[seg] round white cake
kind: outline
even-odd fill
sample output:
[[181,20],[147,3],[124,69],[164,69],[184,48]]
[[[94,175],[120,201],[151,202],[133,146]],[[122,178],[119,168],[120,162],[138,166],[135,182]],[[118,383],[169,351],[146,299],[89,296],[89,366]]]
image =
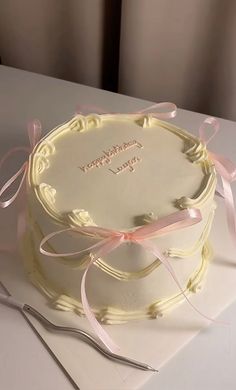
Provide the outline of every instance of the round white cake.
[[[40,253],[39,246],[43,238],[49,234],[68,227],[95,226],[122,231],[132,231],[136,228],[168,216],[177,211],[190,208],[200,209],[202,220],[197,224],[151,238],[153,242],[163,254],[169,257],[169,261],[180,284],[186,294],[196,291],[201,286],[209,258],[209,249],[207,241],[215,211],[214,195],[216,182],[215,170],[208,157],[206,149],[199,139],[168,123],[160,121],[149,114],[118,115],[99,115],[93,114],[88,116],[79,115],[53,130],[38,143],[30,157],[28,176],[28,220],[30,228],[24,242],[24,252],[25,266],[31,280],[47,297],[55,308],[63,310],[72,310],[81,315],[84,313],[81,301],[81,281],[87,265],[93,255],[88,251],[83,255],[71,257],[49,257]],[[132,319],[162,316],[164,312],[183,300],[183,295],[171,275],[163,265],[161,261],[139,245],[131,242],[125,242],[103,258],[97,259],[89,270],[86,283],[86,291],[89,303],[97,318],[103,323],[121,323]],[[78,251],[87,248],[97,242],[96,238],[84,234],[68,231],[51,239],[45,247],[54,254]]]

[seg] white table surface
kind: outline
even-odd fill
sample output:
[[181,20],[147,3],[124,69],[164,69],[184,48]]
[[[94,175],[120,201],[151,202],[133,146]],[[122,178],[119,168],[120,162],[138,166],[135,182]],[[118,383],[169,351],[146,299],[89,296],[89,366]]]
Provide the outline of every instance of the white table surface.
[[[0,155],[13,146],[26,144],[26,125],[29,120],[39,118],[45,131],[64,121],[73,114],[77,105],[82,104],[99,106],[109,111],[130,112],[149,106],[147,102],[132,98],[100,90],[6,67],[0,65]],[[232,390],[236,388],[235,364],[236,360],[236,302],[221,314],[220,318],[231,323],[230,327],[213,326],[210,332],[203,331],[190,343],[183,349],[156,375],[141,390],[153,390],[157,388],[161,390],[206,390]],[[0,389],[7,390],[45,390],[49,389],[68,390],[75,388],[52,357],[21,314],[9,308],[0,305]],[[219,142],[213,141],[212,146],[231,158],[235,157],[236,131],[236,124],[229,121],[221,120],[221,127],[224,133]],[[196,133],[196,130],[205,116],[180,109],[174,123]],[[0,183],[3,178],[1,171]]]

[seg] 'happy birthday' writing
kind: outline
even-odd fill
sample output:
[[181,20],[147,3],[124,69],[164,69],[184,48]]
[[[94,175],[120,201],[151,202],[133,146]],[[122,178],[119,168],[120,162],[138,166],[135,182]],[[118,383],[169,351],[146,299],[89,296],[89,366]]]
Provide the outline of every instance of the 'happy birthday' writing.
[[[111,163],[113,157],[131,148],[135,147],[139,148],[143,148],[143,145],[139,142],[135,140],[131,140],[133,141],[125,142],[120,145],[115,145],[106,151],[103,151],[103,155],[99,157],[87,164],[83,166],[79,166],[80,169],[85,173],[94,168],[100,168],[105,165]],[[117,174],[124,170],[125,169],[129,169],[130,173],[134,171],[133,165],[140,161],[141,161],[141,159],[137,157],[133,157],[133,158],[129,160],[120,167],[115,171],[114,171],[110,169],[113,173]]]

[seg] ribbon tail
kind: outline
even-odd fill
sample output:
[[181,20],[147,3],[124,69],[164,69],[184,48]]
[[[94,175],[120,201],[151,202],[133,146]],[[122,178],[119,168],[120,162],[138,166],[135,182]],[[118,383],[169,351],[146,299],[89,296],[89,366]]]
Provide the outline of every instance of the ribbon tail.
[[87,274],[90,268],[93,264],[99,257],[104,256],[117,248],[121,243],[121,237],[113,237],[108,240],[103,244],[102,248],[95,253],[94,254],[92,259],[88,265],[83,275],[81,283],[81,299],[85,315],[96,334],[102,342],[110,351],[114,353],[118,352],[120,348],[117,346],[111,338],[98,321],[95,316],[90,307],[86,294],[86,280]]
[[219,184],[217,184],[215,192],[216,195],[224,199],[225,195],[224,197],[224,192],[223,188],[220,187]]
[[233,241],[233,242],[236,247],[236,218],[234,200],[230,182],[223,177],[221,176],[222,183],[223,189],[223,195],[225,203],[226,209],[226,214],[229,232]]
[[22,152],[29,153],[29,147],[24,147],[18,146],[20,147],[15,147],[7,152],[1,159],[0,162],[0,169],[8,159],[13,155],[19,152]]
[[16,231],[17,236],[17,240],[18,246],[22,241],[23,237],[27,230],[27,229],[26,210],[22,208],[22,209],[18,211],[17,222],[17,233]]
[[30,143],[31,149],[32,151],[33,149],[39,141],[41,137],[42,133],[42,129],[41,122],[37,119],[36,119],[28,123],[28,135]]
[[166,256],[163,255],[160,251],[155,244],[154,244],[149,240],[145,240],[147,241],[138,242],[137,240],[137,243],[144,247],[147,250],[157,257],[162,263],[168,271],[181,292],[185,299],[192,308],[200,315],[209,321],[214,322],[220,323],[225,325],[226,324],[216,320],[215,320],[207,316],[203,313],[191,302],[181,286],[171,265]]
[[222,182],[222,188],[217,187],[217,192],[224,198],[226,210],[226,215],[228,226],[229,232],[235,246],[236,246],[236,213],[235,208],[234,199],[231,187],[231,182],[235,181],[236,177],[236,167],[234,163],[220,155],[215,154],[210,151],[210,155],[215,165],[216,170],[220,177]]
[[[0,161],[0,169],[4,163],[13,155],[18,152],[25,152],[30,153],[33,149],[39,140],[41,136],[42,131],[40,122],[38,120],[34,120],[28,124],[28,135],[30,143],[30,147],[16,147],[7,152]],[[12,204],[16,199],[25,180],[27,172],[28,164],[28,159],[22,165],[18,171],[0,188],[0,197],[6,192],[22,173],[23,173],[20,183],[16,191],[10,198],[5,201],[0,201],[0,207],[5,208]]]

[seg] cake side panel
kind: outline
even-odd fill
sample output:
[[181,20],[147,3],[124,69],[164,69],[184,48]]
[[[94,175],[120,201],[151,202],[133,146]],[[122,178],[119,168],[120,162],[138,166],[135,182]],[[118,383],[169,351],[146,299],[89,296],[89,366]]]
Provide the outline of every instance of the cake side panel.
[[[180,292],[178,287],[171,276],[158,259],[149,254],[138,245],[126,243],[104,259],[100,259],[93,265],[88,274],[86,285],[86,290],[91,307],[98,313],[106,311],[122,311],[122,319],[141,315],[150,316],[150,307],[160,311],[160,306],[172,297],[178,296]],[[207,267],[207,262],[202,263],[202,255],[209,233],[214,214],[214,203],[210,204],[210,199],[205,206],[203,221],[199,224],[152,240],[162,252],[170,255],[169,261],[183,289],[193,290],[201,283]],[[36,223],[30,218],[31,234],[27,241],[28,251],[32,252],[31,260],[34,272],[30,271],[30,278],[41,288],[45,285],[54,292],[53,301],[56,306],[66,309],[68,299],[76,302],[81,307],[80,283],[86,266],[90,260],[89,255],[77,258],[50,258],[39,253],[39,245],[43,237],[40,233]],[[46,249],[53,250],[53,245],[57,245],[57,251],[61,250],[66,251],[72,248],[85,248],[92,244],[91,239],[78,236],[65,235],[54,242]],[[48,223],[48,231],[55,231],[62,228],[49,218]],[[190,284],[196,273],[201,275],[195,287]],[[193,230],[197,239],[193,241]],[[42,282],[38,283],[34,281],[40,278]],[[172,304],[177,300],[172,299]],[[84,311],[80,308],[80,314]]]

